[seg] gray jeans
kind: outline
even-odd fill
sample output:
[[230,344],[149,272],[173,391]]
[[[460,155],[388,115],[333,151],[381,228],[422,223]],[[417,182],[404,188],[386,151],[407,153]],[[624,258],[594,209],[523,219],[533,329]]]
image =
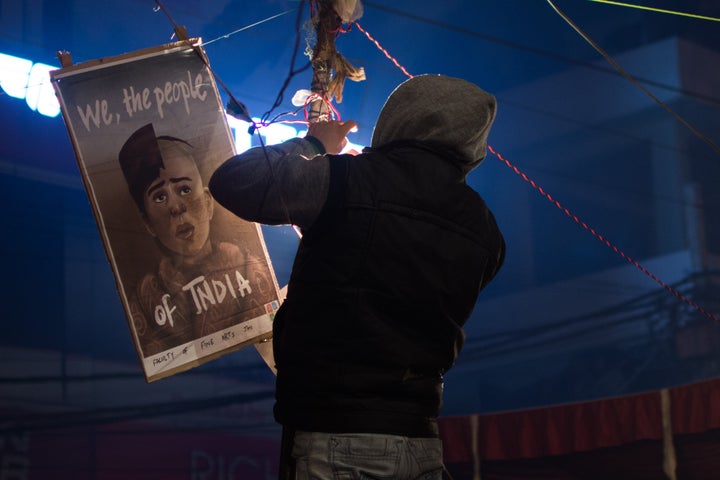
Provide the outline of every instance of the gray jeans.
[[295,435],[292,450],[292,456],[295,461],[296,480],[383,480],[387,479],[400,480],[441,480],[443,469],[441,440],[436,438],[414,438],[392,435],[370,434],[334,434],[297,431]]

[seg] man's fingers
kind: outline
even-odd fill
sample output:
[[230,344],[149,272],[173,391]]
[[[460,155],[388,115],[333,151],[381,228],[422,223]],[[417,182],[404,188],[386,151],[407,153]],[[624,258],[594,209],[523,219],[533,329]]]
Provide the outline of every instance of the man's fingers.
[[344,133],[346,134],[350,132],[355,132],[358,130],[358,126],[356,122],[352,120],[347,120],[349,121],[341,122],[341,124],[344,128]]

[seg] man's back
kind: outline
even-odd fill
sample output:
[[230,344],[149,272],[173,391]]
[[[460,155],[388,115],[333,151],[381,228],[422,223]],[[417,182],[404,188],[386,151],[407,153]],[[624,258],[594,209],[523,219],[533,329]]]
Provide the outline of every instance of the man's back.
[[497,109],[494,97],[468,81],[439,75],[421,75],[404,82],[389,96],[377,120],[370,149],[359,156],[339,155],[355,122],[334,121],[310,123],[307,136],[274,146],[252,149],[227,161],[215,173],[209,185],[217,201],[244,219],[270,224],[293,223],[304,230],[288,287],[288,295],[274,321],[273,345],[277,368],[275,418],[283,425],[280,478],[308,478],[329,479],[344,475],[350,478],[440,479],[442,474],[442,448],[436,422],[442,399],[442,374],[453,364],[464,338],[462,327],[474,307],[478,293],[497,272],[504,258],[504,242],[493,217],[478,194],[466,185],[465,176],[485,158],[487,137]]
[[417,436],[437,436],[435,421],[441,405],[442,374],[453,364],[464,339],[462,328],[474,306],[478,294],[496,273],[505,250],[502,238],[493,217],[478,194],[464,183],[464,174],[447,153],[414,142],[401,142],[358,156],[331,157],[330,189],[325,207],[315,224],[304,233],[290,280],[287,299],[276,320],[274,343],[279,374],[276,412],[279,422],[304,430],[369,432]]

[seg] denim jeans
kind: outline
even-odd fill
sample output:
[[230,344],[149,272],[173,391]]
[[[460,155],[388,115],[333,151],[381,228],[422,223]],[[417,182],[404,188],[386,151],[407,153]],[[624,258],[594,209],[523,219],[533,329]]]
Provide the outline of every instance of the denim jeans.
[[436,438],[414,438],[392,435],[370,434],[337,434],[299,431],[295,433],[291,456],[295,459],[296,480],[441,480],[443,469],[441,440]]

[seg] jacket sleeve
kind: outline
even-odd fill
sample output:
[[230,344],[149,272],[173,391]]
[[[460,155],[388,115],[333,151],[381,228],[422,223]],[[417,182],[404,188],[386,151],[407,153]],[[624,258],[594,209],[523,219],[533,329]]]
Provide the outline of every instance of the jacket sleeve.
[[209,188],[213,196],[218,203],[236,215],[247,220],[271,225],[292,224],[304,228],[309,228],[318,216],[326,200],[329,181],[329,159],[319,151],[316,141],[296,138],[274,146],[255,147],[224,162],[213,174],[209,183]]

